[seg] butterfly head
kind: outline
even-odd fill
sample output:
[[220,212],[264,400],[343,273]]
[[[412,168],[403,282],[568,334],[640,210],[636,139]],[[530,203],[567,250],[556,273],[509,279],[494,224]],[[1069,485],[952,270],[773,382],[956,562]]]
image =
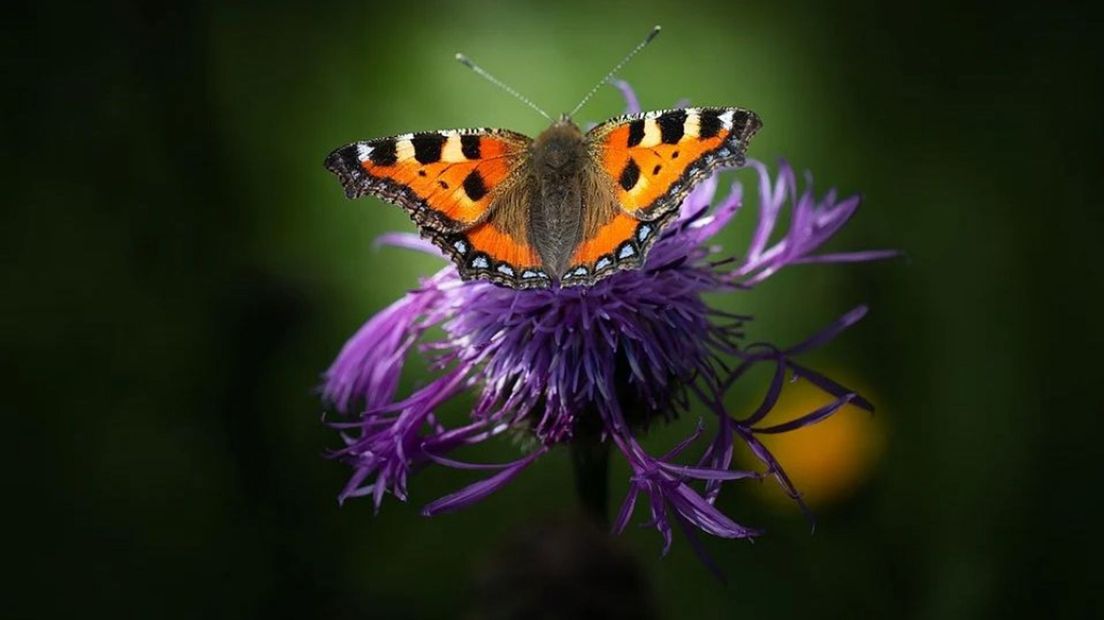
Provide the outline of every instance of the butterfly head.
[[567,140],[580,143],[583,139],[583,131],[573,120],[569,114],[561,114],[557,120],[539,136],[537,142],[543,142],[554,137],[561,141]]
[[567,116],[563,115],[547,129],[537,137],[530,152],[533,159],[534,166],[539,169],[559,170],[568,169],[575,170],[581,163],[587,154],[585,143],[581,129]]

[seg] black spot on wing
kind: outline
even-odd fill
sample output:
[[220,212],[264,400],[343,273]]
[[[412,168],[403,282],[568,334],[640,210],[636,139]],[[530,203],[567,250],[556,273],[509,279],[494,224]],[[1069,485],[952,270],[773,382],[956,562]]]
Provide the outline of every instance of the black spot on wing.
[[653,176],[658,174],[662,168],[662,165],[656,164],[658,165],[655,165],[652,172]]
[[742,134],[746,129],[750,122],[750,115],[745,111],[735,111],[733,115],[733,128],[738,134]]
[[639,144],[643,140],[645,133],[645,121],[642,119],[632,121],[629,125],[629,133],[627,146],[631,148]]
[[474,170],[463,180],[463,189],[471,201],[477,202],[487,194],[487,189],[483,179],[478,170]]
[[704,139],[713,138],[720,132],[723,127],[720,117],[721,112],[718,110],[709,109],[700,111],[699,118],[699,137]]
[[443,144],[447,140],[446,136],[439,134],[423,134],[412,137],[411,141],[414,149],[415,158],[418,162],[423,164],[434,163],[440,161]]
[[330,153],[324,162],[326,169],[337,175],[345,191],[345,195],[349,198],[355,198],[361,195],[364,190],[363,185],[369,178],[359,159],[357,145],[351,145],[336,150]]
[[663,114],[658,117],[656,121],[660,128],[662,142],[668,144],[677,144],[683,136],[684,130],[684,124],[688,115],[685,110],[675,110]]
[[481,155],[480,150],[480,137],[476,135],[461,135],[461,147],[462,153],[467,159],[472,160],[480,159]]
[[358,150],[356,146],[350,146],[339,150],[334,153],[340,160],[341,164],[345,168],[347,172],[360,171],[362,168],[358,155]]
[[638,182],[640,175],[640,169],[636,162],[630,157],[618,180],[622,188],[626,191],[630,191]]
[[397,160],[396,151],[396,142],[392,139],[386,139],[378,142],[372,145],[372,151],[369,158],[373,164],[381,166],[390,166],[395,164]]

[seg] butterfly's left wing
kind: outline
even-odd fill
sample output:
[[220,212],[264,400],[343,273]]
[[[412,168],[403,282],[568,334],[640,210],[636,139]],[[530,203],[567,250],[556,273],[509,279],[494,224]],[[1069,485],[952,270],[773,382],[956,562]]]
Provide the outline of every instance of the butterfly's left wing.
[[525,234],[524,187],[531,139],[523,135],[501,129],[464,129],[410,134],[349,144],[332,152],[325,161],[325,167],[338,176],[349,198],[372,195],[402,207],[418,225],[421,234],[442,249],[455,262],[463,279],[484,279],[515,288],[541,288],[549,286],[551,281]]
[[530,141],[528,137],[510,131],[493,129],[464,129],[444,131],[422,132],[353,143],[334,150],[325,161],[325,167],[339,177],[348,198],[372,195],[402,207],[422,229],[443,233],[464,231],[485,220],[492,210],[493,199],[502,185],[522,162]]
[[591,129],[586,136],[598,170],[590,172],[610,187],[618,209],[609,211],[604,224],[587,231],[571,262],[572,266],[563,276],[564,284],[589,284],[618,269],[638,267],[663,226],[674,219],[681,203],[693,187],[719,167],[743,165],[749,140],[762,125],[759,117],[749,110],[738,108],[703,107],[649,112],[615,118]]

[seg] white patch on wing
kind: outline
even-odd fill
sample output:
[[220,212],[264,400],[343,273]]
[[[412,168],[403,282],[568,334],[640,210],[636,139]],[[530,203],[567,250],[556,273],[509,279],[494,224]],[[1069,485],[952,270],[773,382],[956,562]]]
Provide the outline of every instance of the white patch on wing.
[[635,254],[635,248],[631,245],[625,245],[620,249],[618,256],[621,259],[625,259],[630,257]]
[[650,148],[662,143],[662,138],[661,131],[655,119],[648,117],[644,123],[644,137],[638,145],[639,147]]
[[696,138],[699,136],[700,122],[699,114],[696,110],[689,109],[685,110],[687,114],[683,129],[684,131],[684,137]]
[[357,152],[358,158],[361,162],[368,161],[373,150],[372,147],[364,143],[357,143]]
[[411,140],[406,139],[396,141],[396,157],[398,161],[402,161],[414,158],[415,151]]
[[489,263],[485,257],[479,256],[472,261],[472,266],[481,269],[485,269],[489,267]]
[[729,110],[719,115],[719,119],[720,119],[725,129],[730,130],[732,129],[733,111]]
[[442,148],[441,161],[448,163],[454,163],[467,161],[467,158],[463,155],[462,148],[461,136],[454,132],[446,132],[447,138]]

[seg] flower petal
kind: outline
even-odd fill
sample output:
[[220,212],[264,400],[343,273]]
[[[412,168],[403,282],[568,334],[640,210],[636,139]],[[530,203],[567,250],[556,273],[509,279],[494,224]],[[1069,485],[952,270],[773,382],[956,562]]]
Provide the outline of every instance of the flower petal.
[[864,305],[858,305],[809,338],[785,350],[787,355],[800,354],[820,347],[833,339],[845,330],[859,322],[868,313],[868,307]]
[[639,114],[642,110],[636,94],[633,88],[625,80],[612,80],[610,83],[620,91],[626,103],[626,107],[625,114]]
[[414,250],[442,258],[444,257],[439,248],[427,240],[423,239],[417,235],[410,233],[394,232],[392,233],[386,233],[377,237],[374,242],[374,247],[387,246],[396,247]]
[[500,472],[489,478],[480,481],[430,503],[422,509],[422,515],[427,517],[451,511],[465,507],[486,497],[508,483],[537,458],[545,453],[546,449],[542,448],[519,460],[509,465]]
[[848,394],[810,413],[784,423],[763,428],[751,428],[753,432],[760,434],[777,434],[787,432],[815,424],[829,417],[841,408],[852,401],[858,395]]

